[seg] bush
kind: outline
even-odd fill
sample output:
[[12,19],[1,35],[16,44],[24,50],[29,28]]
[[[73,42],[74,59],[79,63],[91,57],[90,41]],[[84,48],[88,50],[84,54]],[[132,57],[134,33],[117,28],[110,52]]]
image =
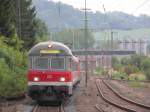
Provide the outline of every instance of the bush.
[[146,76],[148,80],[149,79],[150,81],[150,59],[148,58],[146,58],[142,60],[141,65],[142,68],[141,68]]
[[121,64],[124,65],[129,65],[130,63],[130,58],[124,58],[122,59],[121,60]]
[[150,68],[144,71],[144,72],[148,80],[150,80]]
[[11,47],[4,43],[2,39],[0,37],[0,97],[17,96],[17,95],[25,92],[26,86],[26,77],[27,63],[27,53],[20,52],[20,51]]
[[103,72],[104,70],[102,68],[98,67],[94,70],[94,74],[99,75],[104,75]]
[[124,67],[126,68],[124,69],[126,74],[130,75],[130,74],[139,72],[139,70],[136,66],[132,65],[128,65]]
[[127,77],[128,77],[126,73],[117,72],[113,74],[112,78],[117,79],[127,79]]
[[136,81],[134,80],[138,81],[142,81],[146,80],[146,76],[143,74],[132,74],[129,76],[129,80],[133,80]]

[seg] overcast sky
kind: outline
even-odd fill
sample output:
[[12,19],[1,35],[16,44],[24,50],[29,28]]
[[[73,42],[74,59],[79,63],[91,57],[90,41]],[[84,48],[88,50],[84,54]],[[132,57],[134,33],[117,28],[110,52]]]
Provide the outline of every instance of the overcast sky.
[[[99,11],[104,12],[103,7],[103,3],[106,10],[107,11],[121,11],[126,13],[133,14],[137,16],[141,14],[146,14],[150,16],[150,0],[87,0],[87,7],[94,11]],[[54,2],[62,1],[60,2],[65,3],[71,5],[76,8],[79,8],[80,9],[84,7],[84,0],[49,0],[52,1],[56,1]]]

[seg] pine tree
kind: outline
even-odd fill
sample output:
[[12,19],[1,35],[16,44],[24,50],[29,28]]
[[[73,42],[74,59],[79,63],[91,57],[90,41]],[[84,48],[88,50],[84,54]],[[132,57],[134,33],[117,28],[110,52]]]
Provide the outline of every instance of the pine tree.
[[[32,0],[20,0],[18,3],[18,0],[16,0],[16,7],[18,7],[16,11],[16,26],[18,30],[17,31],[19,37],[20,35],[20,39],[24,41],[23,46],[23,48],[27,48],[27,49],[31,47],[35,43],[36,39],[35,37],[36,33],[36,16],[35,7],[32,6]],[[17,6],[20,6],[20,15],[18,11],[19,9],[19,7]],[[21,25],[19,28],[20,23]],[[19,3],[21,4],[18,4]]]
[[14,11],[13,7],[12,6],[12,1],[14,0],[0,0],[0,34],[6,36],[6,37],[10,37],[10,36],[13,32],[13,26],[12,22],[14,18],[14,16],[12,12]]
[[[44,33],[43,32],[39,34],[39,29],[43,29],[41,27],[47,28],[44,26],[42,26],[46,24],[39,24],[39,20],[36,17],[36,12],[35,8],[32,4],[32,0],[0,0],[0,35],[1,35],[5,36],[6,40],[6,42],[8,45],[16,47],[15,44],[16,41],[17,46],[22,46],[22,49],[28,49],[32,47],[37,41],[36,36],[41,36],[40,34]],[[23,43],[22,44],[22,45],[19,44]],[[19,40],[18,38],[19,36]]]

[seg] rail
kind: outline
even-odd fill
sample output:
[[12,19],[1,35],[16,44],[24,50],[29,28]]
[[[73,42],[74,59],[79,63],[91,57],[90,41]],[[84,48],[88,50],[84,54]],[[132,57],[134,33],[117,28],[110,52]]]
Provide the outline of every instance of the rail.
[[[137,112],[138,110],[139,109],[141,109],[145,111],[143,112],[147,111],[148,112],[149,110],[149,106],[147,109],[147,106],[142,106],[143,107],[144,108],[140,108],[141,107],[141,104],[140,107],[138,103],[137,106],[134,101],[134,103],[131,101],[127,101],[127,98],[126,100],[121,98],[120,97],[118,94],[113,92],[113,90],[108,87],[109,86],[105,84],[107,83],[104,83],[103,79],[96,79],[96,85],[99,92],[104,101],[105,101],[110,104],[116,107],[129,112]],[[113,93],[117,96],[115,97],[120,99],[116,100],[118,99],[115,100],[120,101],[120,104],[119,104],[114,101],[112,101],[112,99],[107,97],[107,99],[105,96],[103,90],[102,92],[102,87],[100,87],[104,84],[106,86],[103,86],[103,89],[107,87],[107,90],[112,91],[112,93]],[[128,106],[123,105],[123,104],[127,104],[128,105]],[[130,103],[128,104],[126,103]],[[144,105],[143,103],[142,105]],[[106,92],[105,93],[106,95]],[[139,111],[140,112],[140,110]]]

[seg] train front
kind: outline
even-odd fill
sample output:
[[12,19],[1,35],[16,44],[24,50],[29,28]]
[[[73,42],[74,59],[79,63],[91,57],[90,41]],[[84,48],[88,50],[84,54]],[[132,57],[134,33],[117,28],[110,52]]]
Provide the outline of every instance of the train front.
[[72,57],[73,57],[70,49],[66,46],[60,43],[54,42],[43,42],[34,46],[29,52],[29,62],[28,81],[28,95],[33,99],[39,101],[48,101],[61,99],[65,94],[65,96],[69,95],[68,96],[72,94],[73,83],[73,77],[69,68]]

